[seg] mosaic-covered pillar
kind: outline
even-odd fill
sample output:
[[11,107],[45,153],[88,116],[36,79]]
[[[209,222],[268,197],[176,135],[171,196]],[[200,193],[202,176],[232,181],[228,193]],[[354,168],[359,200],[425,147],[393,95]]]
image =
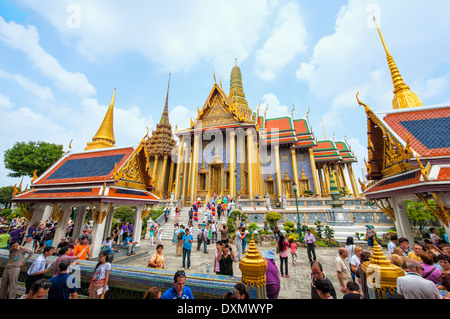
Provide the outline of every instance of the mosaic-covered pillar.
[[263,255],[259,252],[255,242],[253,235],[246,253],[242,259],[239,264],[239,269],[241,270],[242,276],[241,276],[243,284],[246,285],[247,289],[249,293],[250,299],[266,299],[266,281],[267,261]]

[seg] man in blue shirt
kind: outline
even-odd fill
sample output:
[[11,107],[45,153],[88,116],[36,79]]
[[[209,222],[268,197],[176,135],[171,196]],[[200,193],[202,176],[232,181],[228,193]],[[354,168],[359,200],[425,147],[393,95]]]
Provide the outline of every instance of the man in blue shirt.
[[189,228],[187,228],[186,227],[185,232],[182,238],[183,244],[183,264],[182,266],[184,269],[186,264],[185,261],[187,255],[187,266],[189,270],[190,268],[190,263],[191,265],[190,259],[192,244],[192,243],[194,240],[192,235],[190,232]]
[[60,272],[58,275],[51,278],[48,280],[52,283],[48,293],[48,299],[69,299],[70,294],[72,295],[72,299],[78,299],[77,292],[77,288],[75,284],[75,277],[71,278],[71,277],[68,273],[68,268],[71,263],[70,259],[64,259],[58,265]]
[[190,289],[190,288],[185,286],[186,277],[184,271],[177,271],[174,276],[174,286],[166,291],[161,297],[161,299],[194,299],[193,295]]

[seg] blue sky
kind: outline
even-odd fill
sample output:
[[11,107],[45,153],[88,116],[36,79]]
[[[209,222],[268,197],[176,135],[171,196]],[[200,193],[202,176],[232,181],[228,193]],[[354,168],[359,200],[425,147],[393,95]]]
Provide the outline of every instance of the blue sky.
[[[268,116],[288,115],[295,104],[295,118],[302,118],[310,107],[309,119],[318,140],[323,138],[322,122],[328,138],[343,139],[345,135],[359,161],[354,173],[359,177],[367,155],[366,115],[356,102],[355,95],[375,110],[388,110],[392,108],[393,89],[384,51],[370,16],[375,15],[389,49],[405,81],[426,105],[447,103],[450,99],[450,40],[448,12],[450,5],[449,1],[434,1],[432,6],[422,1],[387,1],[341,0],[297,1],[293,0],[163,1],[71,0],[24,0],[10,1],[0,0],[0,109],[2,121],[0,128],[0,155],[18,141],[41,140],[64,145],[65,151],[73,138],[73,151],[81,151],[96,132],[105,114],[115,88],[117,88],[115,110],[115,136],[118,146],[136,145],[146,133],[146,127],[152,130],[159,119],[164,105],[169,71],[171,75],[169,102],[170,120],[173,126],[188,127],[190,117],[195,117],[197,107],[202,107],[214,83],[213,73],[222,80],[224,90],[228,93],[230,72],[236,57],[242,72],[245,94],[250,107],[255,110],[260,102],[269,106]],[[6,177],[8,171],[0,166],[0,186],[12,185],[20,181]]]

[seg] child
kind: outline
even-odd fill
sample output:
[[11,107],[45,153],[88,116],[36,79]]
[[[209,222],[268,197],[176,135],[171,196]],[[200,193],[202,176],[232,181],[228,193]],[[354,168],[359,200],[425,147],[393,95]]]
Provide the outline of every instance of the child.
[[289,241],[289,246],[291,250],[292,262],[293,266],[295,266],[298,258],[296,251],[296,249],[297,245],[295,243],[293,238],[290,238]]

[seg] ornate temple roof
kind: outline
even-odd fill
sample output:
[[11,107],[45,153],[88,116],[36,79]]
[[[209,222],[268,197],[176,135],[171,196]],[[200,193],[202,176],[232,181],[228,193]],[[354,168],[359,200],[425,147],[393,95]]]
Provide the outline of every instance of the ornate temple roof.
[[317,141],[317,145],[313,147],[313,150],[314,158],[316,162],[338,162],[342,161],[342,157],[335,142],[332,140],[320,140],[322,141]]
[[150,192],[151,178],[147,175],[146,158],[145,152],[142,141],[138,147],[129,147],[88,151],[76,153],[67,153],[38,178],[32,184],[30,189],[16,195],[13,200],[18,203],[35,202],[55,202],[88,201],[99,200],[105,202],[112,202],[143,203],[148,204],[155,203],[160,199]]
[[342,158],[343,159],[339,162],[342,163],[350,163],[357,162],[357,160],[355,157],[346,141],[337,141],[335,143]]
[[172,128],[169,121],[168,108],[168,101],[170,82],[170,73],[169,78],[166,97],[165,103],[162,115],[160,120],[156,127],[155,131],[152,132],[152,136],[148,138],[146,146],[149,155],[152,156],[158,155],[159,156],[170,156],[174,146],[176,145],[176,141],[174,140],[172,132]]

